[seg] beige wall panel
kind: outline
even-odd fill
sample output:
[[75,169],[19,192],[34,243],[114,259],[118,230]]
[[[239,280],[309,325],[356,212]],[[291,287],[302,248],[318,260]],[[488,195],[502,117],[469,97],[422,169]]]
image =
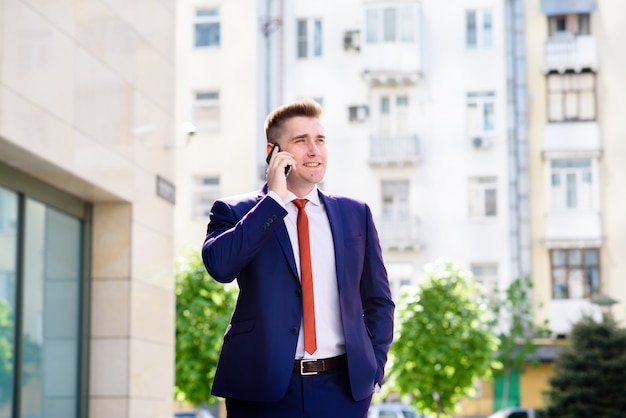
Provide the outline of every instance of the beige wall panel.
[[[131,286],[131,303],[132,311],[130,327],[132,336],[141,340],[173,346],[175,341],[175,295],[171,290],[159,288],[155,286],[136,281]],[[163,330],[172,330],[172,332],[167,333]]]
[[[91,397],[112,397],[129,396],[130,377],[129,372],[129,341],[126,339],[92,339],[91,344],[90,369],[90,393]],[[153,373],[158,373],[161,368],[155,367]]]
[[5,19],[2,26],[4,38],[2,78],[3,84],[24,98],[47,110],[56,117],[66,122],[72,122],[74,108],[73,95],[67,93],[73,91],[75,44],[67,35],[36,13],[27,5],[17,0],[5,0]]
[[[140,340],[133,340],[130,345],[131,349],[130,354],[130,396],[137,399],[151,399],[158,402],[167,402],[170,406],[172,402],[172,391],[174,383],[174,348],[172,344],[157,344]],[[129,415],[134,418],[134,414]]]
[[130,283],[126,280],[109,280],[107,281],[95,281],[92,285],[91,328],[92,337],[128,337],[130,329]]

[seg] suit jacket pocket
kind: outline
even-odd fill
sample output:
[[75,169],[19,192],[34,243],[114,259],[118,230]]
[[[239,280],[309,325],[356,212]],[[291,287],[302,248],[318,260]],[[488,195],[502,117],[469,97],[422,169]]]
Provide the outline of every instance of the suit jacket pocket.
[[227,328],[224,335],[226,337],[249,332],[254,328],[255,322],[254,318],[249,320],[230,323]]
[[345,248],[351,248],[355,246],[361,245],[362,247],[363,243],[363,237],[359,235],[354,237],[347,238],[344,240],[344,244]]

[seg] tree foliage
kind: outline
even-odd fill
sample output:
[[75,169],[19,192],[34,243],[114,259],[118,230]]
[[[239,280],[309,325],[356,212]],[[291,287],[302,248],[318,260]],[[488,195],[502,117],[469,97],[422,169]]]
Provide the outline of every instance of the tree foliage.
[[597,418],[622,418],[626,409],[626,397],[623,392],[626,385],[626,331],[619,328],[611,317],[607,316],[600,322],[595,322],[591,317],[584,318],[575,324],[572,329],[570,345],[563,347],[554,366],[554,375],[549,380],[550,387],[547,392],[548,404],[545,413],[546,418]]
[[493,370],[494,377],[502,377],[504,384],[502,399],[497,399],[501,408],[514,405],[509,405],[510,379],[511,372],[522,371],[525,365],[531,362],[536,349],[535,338],[549,336],[549,330],[545,322],[541,324],[534,324],[532,316],[532,307],[530,297],[532,282],[528,277],[515,279],[511,282],[503,293],[497,292],[490,306],[494,314],[494,332],[498,335],[499,343],[496,357],[499,367]]
[[210,395],[210,389],[214,375],[220,348],[223,341],[223,334],[229,322],[236,298],[236,288],[218,283],[209,276],[205,269],[199,252],[185,249],[182,256],[177,259],[176,282],[176,332],[175,395],[178,400],[190,402],[198,406],[204,402],[211,404],[215,402],[215,398]]
[[431,412],[439,416],[446,416],[453,411],[458,400],[462,397],[472,393],[474,381],[478,378],[488,376],[492,367],[493,353],[497,347],[497,339],[489,327],[488,309],[471,274],[462,270],[452,260],[443,259],[426,266],[424,280],[420,285],[405,292],[398,302],[396,322],[396,334],[390,350],[389,386],[403,395],[409,395],[411,403],[420,411]]

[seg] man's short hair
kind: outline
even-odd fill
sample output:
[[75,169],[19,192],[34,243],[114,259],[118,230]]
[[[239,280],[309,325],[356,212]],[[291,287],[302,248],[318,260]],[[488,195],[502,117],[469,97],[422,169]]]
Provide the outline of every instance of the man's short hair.
[[323,112],[321,106],[315,101],[311,99],[305,98],[281,106],[273,110],[267,117],[265,121],[265,131],[267,142],[271,143],[275,143],[280,136],[285,122],[291,118],[301,116],[311,118],[321,118]]

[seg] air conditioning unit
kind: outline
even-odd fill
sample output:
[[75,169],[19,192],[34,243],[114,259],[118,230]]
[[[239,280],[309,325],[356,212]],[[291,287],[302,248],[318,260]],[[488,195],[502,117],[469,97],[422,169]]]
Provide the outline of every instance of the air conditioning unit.
[[351,30],[344,33],[343,41],[343,45],[345,50],[351,50],[360,51],[360,34],[359,30]]
[[491,145],[491,140],[482,136],[474,136],[471,141],[474,148],[477,149],[485,149],[490,147]]
[[369,112],[367,105],[358,105],[354,106],[348,106],[349,116],[349,121],[354,122],[362,122],[366,120],[368,116]]

